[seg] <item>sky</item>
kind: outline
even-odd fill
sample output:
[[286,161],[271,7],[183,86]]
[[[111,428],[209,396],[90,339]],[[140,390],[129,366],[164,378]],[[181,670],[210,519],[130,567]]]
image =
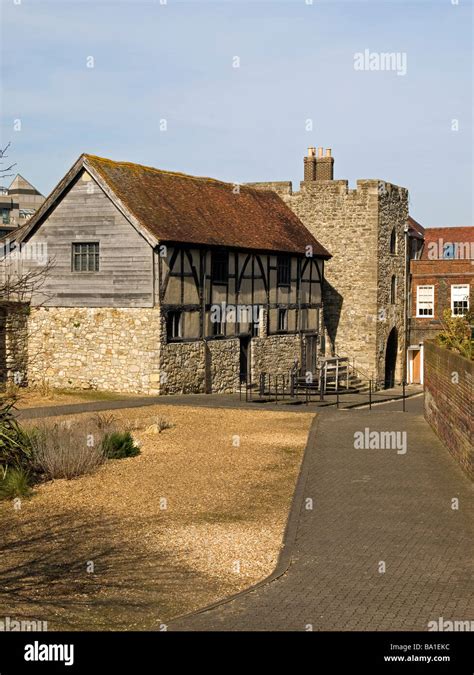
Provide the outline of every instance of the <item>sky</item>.
[[[291,180],[296,191],[303,176],[303,157],[311,145],[333,149],[335,178],[346,179],[353,188],[357,179],[378,178],[409,188],[411,215],[425,227],[473,225],[472,174],[472,2],[468,0],[251,0],[49,0],[1,0],[1,147],[10,141],[9,160],[17,163],[15,169],[47,195],[82,152],[230,181]],[[382,54],[393,54],[385,69]]]

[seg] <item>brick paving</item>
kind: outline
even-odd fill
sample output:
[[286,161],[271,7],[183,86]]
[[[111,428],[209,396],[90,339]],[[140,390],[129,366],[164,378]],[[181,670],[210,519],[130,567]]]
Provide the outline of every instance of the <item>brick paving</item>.
[[[472,573],[473,502],[471,484],[423,419],[421,412],[421,399],[412,399],[407,414],[382,406],[375,411],[326,409],[319,417],[314,439],[308,448],[304,464],[305,479],[299,480],[290,520],[294,524],[288,569],[281,576],[212,609],[170,622],[169,630],[293,631],[318,630],[427,630],[429,620],[474,620]],[[381,431],[407,431],[407,451],[404,455],[388,449],[354,450],[354,432],[366,428]],[[459,498],[459,510],[452,510],[452,498]],[[306,509],[308,498],[313,499],[313,510]],[[380,573],[382,561],[386,572]]]

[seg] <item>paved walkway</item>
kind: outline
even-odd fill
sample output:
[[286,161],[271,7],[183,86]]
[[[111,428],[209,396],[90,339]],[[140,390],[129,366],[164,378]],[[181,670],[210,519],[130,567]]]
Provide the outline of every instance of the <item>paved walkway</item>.
[[[285,548],[277,570],[277,578],[212,609],[171,622],[168,630],[258,630],[333,630],[426,631],[431,620],[474,620],[472,569],[473,500],[470,483],[421,416],[421,399],[411,399],[408,413],[390,410],[391,403],[371,411],[327,410],[319,417],[307,450],[290,517]],[[354,449],[354,433],[366,429],[382,431],[406,431],[407,454],[398,454],[396,449]],[[459,511],[451,508],[453,497],[459,499]],[[306,509],[308,499],[313,500],[313,510]]]
[[[231,408],[256,409],[261,408],[267,410],[301,412],[314,412],[336,405],[336,396],[332,394],[326,396],[324,401],[319,401],[317,397],[307,405],[302,395],[298,401],[287,399],[281,399],[277,402],[271,400],[260,402],[256,399],[252,402],[246,401],[244,392],[242,398],[237,394],[226,395],[218,394],[193,394],[168,396],[125,398],[83,402],[60,405],[29,408],[23,408],[18,411],[18,417],[22,419],[44,418],[56,416],[119,409],[123,409],[156,405],[171,405],[219,408]],[[379,402],[394,399],[398,409],[402,410],[401,387],[396,387],[389,390],[383,390],[373,395],[373,402]],[[361,405],[368,403],[368,394],[364,393],[344,394],[339,397],[341,407]],[[406,391],[408,396],[418,395],[420,388],[415,386],[409,386]]]

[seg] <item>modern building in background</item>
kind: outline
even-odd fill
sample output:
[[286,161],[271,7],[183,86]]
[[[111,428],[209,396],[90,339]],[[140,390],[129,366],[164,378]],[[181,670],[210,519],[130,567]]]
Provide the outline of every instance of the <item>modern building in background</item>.
[[35,187],[19,174],[17,174],[11,183],[9,187],[0,187],[0,238],[4,238],[13,233],[14,235],[15,230],[25,224],[28,220],[44,202],[45,198]]

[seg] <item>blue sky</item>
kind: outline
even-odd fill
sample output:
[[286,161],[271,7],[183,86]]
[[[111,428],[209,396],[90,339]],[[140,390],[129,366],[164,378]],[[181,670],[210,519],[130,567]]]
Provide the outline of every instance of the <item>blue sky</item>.
[[[237,182],[264,180],[293,180],[295,189],[302,178],[303,156],[310,145],[331,147],[335,158],[335,177],[348,179],[353,187],[358,178],[381,178],[410,188],[411,214],[425,226],[472,225],[472,1],[464,0],[357,1],[319,0],[264,1],[220,0],[214,2],[161,0],[15,0],[2,0],[2,144],[12,141],[11,155],[19,171],[46,195],[82,152]],[[390,52],[406,54],[407,75],[388,70],[354,70],[354,55],[367,49],[372,53]],[[14,119],[21,119],[21,131],[14,131]],[[94,58],[94,68],[87,68],[87,57]],[[166,120],[167,131],[160,131],[160,120]],[[235,56],[240,58],[240,68],[232,67]],[[453,120],[458,120],[459,130],[452,131]],[[312,120],[313,130],[307,131],[307,120]]]

